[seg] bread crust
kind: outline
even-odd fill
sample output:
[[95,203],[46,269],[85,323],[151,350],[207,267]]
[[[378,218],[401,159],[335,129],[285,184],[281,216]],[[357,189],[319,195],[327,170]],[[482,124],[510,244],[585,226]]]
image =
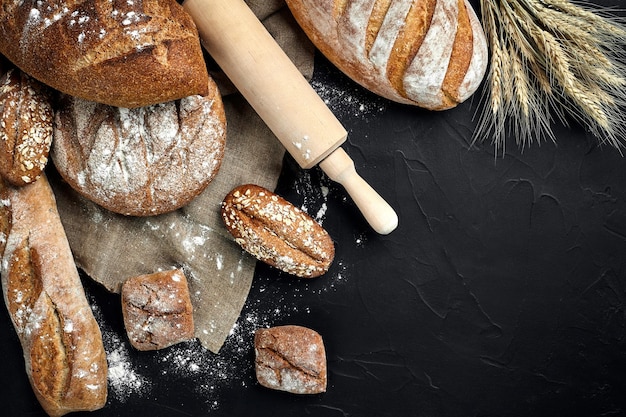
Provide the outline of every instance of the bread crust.
[[327,231],[318,223],[308,215],[283,198],[264,188],[253,184],[245,184],[235,188],[224,198],[221,209],[222,218],[228,231],[240,246],[258,259],[287,273],[303,278],[315,278],[327,272],[334,258],[335,251],[333,242]]
[[316,331],[302,326],[292,325],[287,325],[260,329],[255,332],[254,342],[255,354],[255,371],[258,382],[265,387],[297,394],[317,394],[325,392],[327,387],[327,369],[325,348],[322,338]]
[[116,213],[135,216],[150,216],[172,211],[187,204],[208,186],[220,169],[225,150],[226,132],[226,122],[223,104],[216,85],[211,81],[208,96],[191,96],[176,101],[132,109],[113,107],[68,96],[62,97],[56,114],[55,135],[52,151],[52,158],[58,171],[71,187],[88,199]]
[[49,153],[52,141],[54,112],[52,106],[48,89],[40,83],[17,69],[13,68],[0,78],[0,175],[11,184],[19,186],[33,182],[39,177],[47,165]]
[[196,27],[191,18],[175,0],[148,0],[133,2],[117,1],[77,0],[66,1],[58,0],[39,1],[35,0],[1,0],[0,5],[0,52],[26,73],[57,90],[84,99],[121,107],[138,107],[180,99],[192,95],[206,95],[209,78]]
[[485,74],[488,55],[486,39],[478,18],[467,0],[287,0],[288,5],[298,23],[316,46],[328,59],[349,77],[369,90],[388,99],[401,103],[415,105],[432,110],[443,110],[451,108],[466,100],[477,90]]
[[2,183],[0,191],[4,208],[0,214],[10,216],[9,226],[1,269],[3,296],[13,324],[23,348],[26,370],[35,394],[45,411],[51,416],[59,416],[76,411],[91,411],[104,407],[107,396],[107,363],[100,330],[85,295],[56,207],[55,200],[45,175],[33,183],[18,188]]
[[162,349],[194,338],[194,330],[193,311],[186,277],[182,269],[174,269],[129,278],[122,286],[121,293],[122,310],[125,328],[131,345],[138,350],[145,351]]

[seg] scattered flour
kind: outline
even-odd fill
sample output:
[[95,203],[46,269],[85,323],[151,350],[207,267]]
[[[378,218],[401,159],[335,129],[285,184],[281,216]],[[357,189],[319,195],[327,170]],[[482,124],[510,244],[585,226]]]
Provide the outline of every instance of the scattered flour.
[[383,99],[368,92],[357,86],[348,87],[343,83],[336,85],[327,80],[321,81],[314,79],[310,82],[314,89],[333,113],[339,118],[350,117],[358,117],[364,120],[369,118],[372,114],[386,111],[387,102]]
[[[215,354],[206,349],[196,340],[178,344],[160,351],[150,352],[137,352],[131,347],[124,334],[107,323],[95,299],[91,300],[95,316],[101,327],[109,368],[110,397],[114,401],[125,403],[137,398],[147,398],[155,395],[157,387],[162,384],[162,379],[187,385],[198,403],[210,412],[221,408],[223,395],[234,387],[246,388],[255,386],[256,382],[254,371],[253,346],[254,334],[257,329],[296,321],[299,316],[315,313],[315,308],[309,303],[339,289],[349,281],[348,268],[341,259],[336,258],[329,273],[315,280],[294,280],[289,277],[277,281],[275,276],[256,275],[251,293],[237,322],[231,330],[219,354]],[[305,169],[295,183],[296,192],[302,197],[302,209],[321,223],[325,220],[328,200],[333,191],[331,180],[324,176],[311,178],[311,172]],[[197,235],[180,235],[181,240],[189,253],[193,253],[205,238]],[[220,270],[223,266],[223,258],[218,255],[213,258]],[[357,236],[354,243],[359,246],[365,244],[365,236]],[[152,223],[147,222],[145,231],[159,232]]]
[[124,402],[130,399],[131,397],[142,396],[149,392],[151,384],[149,380],[138,372],[131,360],[130,355],[130,344],[122,339],[104,320],[102,312],[94,300],[90,301],[94,315],[99,324],[101,330],[104,347],[107,354],[108,370],[108,382],[111,393],[119,402]]

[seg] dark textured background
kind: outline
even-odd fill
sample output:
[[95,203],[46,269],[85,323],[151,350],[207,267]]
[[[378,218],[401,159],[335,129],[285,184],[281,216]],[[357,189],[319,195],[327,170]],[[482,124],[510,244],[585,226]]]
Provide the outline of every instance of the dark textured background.
[[[520,151],[510,138],[505,155],[496,158],[491,143],[470,145],[480,95],[453,110],[435,113],[390,103],[365,93],[319,58],[313,83],[350,132],[345,148],[354,159],[359,172],[399,211],[400,227],[387,237],[372,233],[349,198],[316,169],[304,172],[287,156],[277,192],[319,219],[336,242],[336,260],[327,276],[303,282],[259,264],[250,295],[238,324],[219,356],[203,351],[193,342],[155,353],[135,353],[125,343],[118,298],[85,278],[85,286],[105,332],[105,345],[109,350],[122,349],[127,355],[129,369],[145,382],[136,390],[112,389],[107,407],[88,416],[435,416],[439,417],[626,416],[626,160],[612,148],[600,146],[578,126],[554,126],[559,144],[545,143]],[[329,372],[328,393],[312,396],[296,396],[265,389],[256,384],[253,371],[252,331],[259,326],[298,324],[316,329],[325,339]],[[44,416],[24,374],[22,352],[4,307],[0,311],[0,365],[2,416]]]

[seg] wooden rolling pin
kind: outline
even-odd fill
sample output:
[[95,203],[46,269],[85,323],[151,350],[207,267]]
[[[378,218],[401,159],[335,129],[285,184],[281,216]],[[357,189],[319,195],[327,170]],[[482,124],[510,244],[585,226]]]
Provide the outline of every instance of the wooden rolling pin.
[[354,163],[349,156],[340,146],[346,139],[347,132],[243,0],[185,0],[183,6],[193,18],[198,28],[202,44],[228,77],[301,167],[307,169],[318,165],[333,180],[343,185],[372,228],[380,234],[388,234],[397,227],[398,217],[392,207],[356,172]]

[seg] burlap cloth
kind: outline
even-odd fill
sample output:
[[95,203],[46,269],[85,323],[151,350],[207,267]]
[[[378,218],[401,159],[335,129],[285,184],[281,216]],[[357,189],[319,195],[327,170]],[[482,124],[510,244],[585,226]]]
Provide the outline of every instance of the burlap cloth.
[[[209,351],[218,352],[236,321],[247,298],[252,281],[256,262],[235,243],[224,227],[219,214],[220,203],[229,190],[242,183],[255,183],[274,190],[281,170],[284,150],[278,141],[252,109],[219,72],[212,72],[223,95],[227,120],[227,146],[220,171],[204,193],[187,206],[175,212],[151,217],[126,217],[112,213],[80,197],[56,176],[51,176],[61,216],[78,265],[88,276],[102,284],[112,292],[119,292],[122,283],[129,277],[174,268],[182,268],[187,275],[193,305],[196,336]],[[283,0],[247,0],[250,6],[305,76],[311,78],[313,67],[313,48],[293,19]]]

